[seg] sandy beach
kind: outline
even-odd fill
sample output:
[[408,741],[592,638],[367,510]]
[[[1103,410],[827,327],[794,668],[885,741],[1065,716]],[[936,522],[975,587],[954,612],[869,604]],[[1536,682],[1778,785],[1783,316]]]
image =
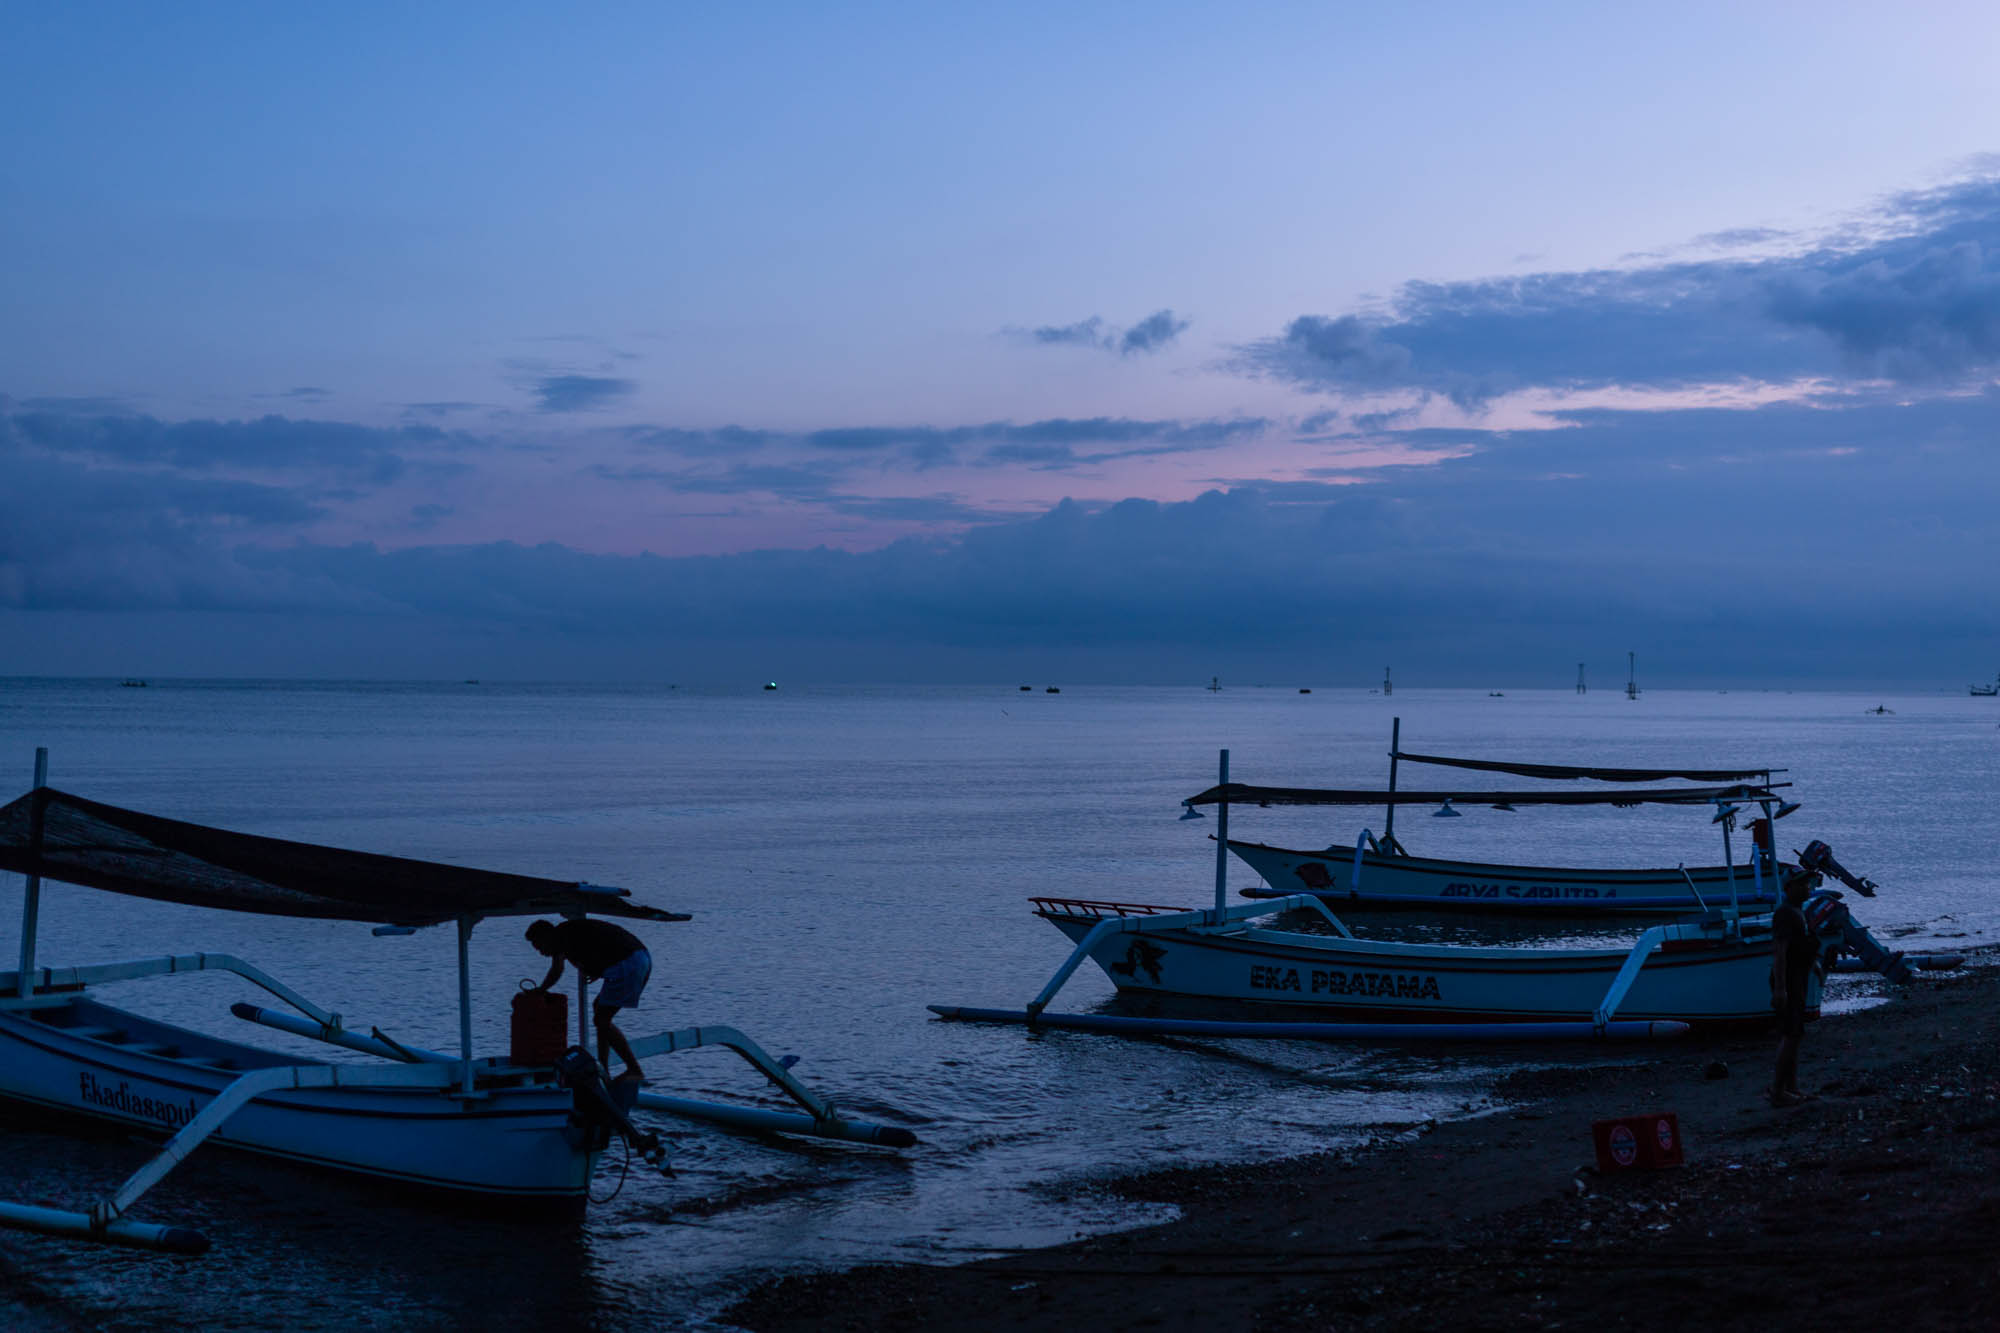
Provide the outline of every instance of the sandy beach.
[[[1125,1195],[1179,1204],[1182,1217],[1165,1225],[959,1267],[885,1266],[774,1281],[752,1292],[728,1317],[757,1333],[812,1329],[1010,1329],[1066,1325],[1111,1329],[1479,1329],[1529,1326],[1787,1328],[1822,1319],[1914,1329],[1991,1327],[2000,1316],[2000,966],[2000,956],[1984,951],[1962,972],[1925,975],[1878,1006],[1825,1017],[1807,1030],[1800,1085],[1817,1095],[1799,1108],[1772,1110],[1764,1100],[1775,1036],[1709,1036],[1629,1049],[1629,1059],[1526,1071],[1499,1089],[1510,1109],[1470,1120],[1387,1130],[1372,1147],[1247,1168],[1164,1170],[1117,1183]],[[1677,1168],[1597,1173],[1590,1128],[1595,1119],[1670,1111],[1679,1118],[1687,1160]]]

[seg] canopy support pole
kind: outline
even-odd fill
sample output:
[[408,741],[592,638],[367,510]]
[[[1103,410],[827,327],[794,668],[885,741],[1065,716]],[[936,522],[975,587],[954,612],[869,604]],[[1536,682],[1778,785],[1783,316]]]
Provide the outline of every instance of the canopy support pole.
[[[24,892],[18,977],[18,994],[24,999],[34,991],[33,976],[36,954],[41,876],[32,872],[26,878],[26,887]],[[37,867],[41,861],[46,801],[40,794],[47,784],[48,766],[48,751],[46,747],[37,747],[35,753],[33,787],[36,794],[31,815],[32,848]]]
[[[1740,920],[1741,911],[1736,869],[1733,860],[1733,847],[1731,835],[1734,809],[1729,803],[1718,801],[1718,814],[1721,825],[1725,856],[1725,863],[1730,891],[1730,913],[1732,921]],[[1775,829],[1772,836],[1775,842]]]
[[[1218,803],[1217,847],[1215,881],[1215,920],[1221,921],[1228,905],[1227,900],[1226,881],[1228,846],[1228,801]],[[1225,748],[1220,751],[1219,770],[1219,784],[1226,787],[1228,781],[1229,751]]]
[[1392,718],[1392,744],[1388,788],[1389,799],[1386,807],[1384,847],[1391,854],[1395,853],[1396,845],[1393,833],[1398,762],[1400,747],[1400,716]]
[[1760,846],[1753,834],[1751,857],[1753,895],[1761,901],[1765,894],[1764,884],[1766,863],[1770,862],[1771,891],[1775,901],[1779,887],[1775,863],[1775,822],[1772,800],[1764,799],[1758,802],[1770,842],[1769,849]]
[[474,1090],[472,1047],[471,1003],[469,977],[469,942],[476,919],[469,915],[460,915],[457,920],[457,944],[459,1023],[461,1066],[461,1093],[470,1097]]

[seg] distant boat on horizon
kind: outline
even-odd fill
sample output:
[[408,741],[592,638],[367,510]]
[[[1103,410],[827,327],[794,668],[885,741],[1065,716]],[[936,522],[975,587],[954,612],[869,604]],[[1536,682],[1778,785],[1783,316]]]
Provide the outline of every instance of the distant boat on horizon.
[[1049,694],[1058,694],[1062,691],[1057,687],[1053,685],[1046,687],[1045,692]]
[[126,678],[120,682],[121,687],[134,688],[145,688],[148,684],[147,680],[135,678]]
[[766,691],[775,691],[779,688],[775,681],[768,681],[762,688]]
[[2000,673],[1996,673],[1995,683],[1982,685],[1974,684],[1969,687],[1970,697],[1993,697],[2000,696]]

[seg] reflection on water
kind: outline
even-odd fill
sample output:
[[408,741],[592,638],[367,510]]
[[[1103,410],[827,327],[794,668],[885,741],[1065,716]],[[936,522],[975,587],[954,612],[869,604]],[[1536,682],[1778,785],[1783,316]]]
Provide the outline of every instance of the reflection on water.
[[[1024,901],[1034,894],[1204,906],[1214,895],[1212,821],[1179,822],[1180,800],[1209,785],[1223,744],[1239,781],[1364,787],[1382,782],[1390,716],[1401,714],[1405,743],[1462,755],[1628,765],[1782,763],[1807,805],[1783,830],[1832,842],[1844,863],[1884,885],[1855,914],[1897,949],[1981,942],[2000,925],[1981,810],[2000,775],[1992,718],[1953,698],[1893,700],[1889,727],[1843,695],[1692,695],[1454,694],[1067,688],[1059,697],[970,688],[711,692],[535,686],[293,685],[0,681],[0,767],[18,765],[0,799],[25,788],[34,745],[50,746],[54,785],[99,799],[252,832],[630,887],[638,899],[696,914],[690,924],[644,928],[659,965],[628,1032],[721,1022],[742,1028],[854,1116],[913,1127],[923,1142],[908,1154],[666,1125],[678,1174],[666,1180],[608,1161],[597,1192],[617,1195],[566,1226],[440,1208],[344,1180],[221,1153],[198,1153],[141,1204],[139,1215],[207,1230],[217,1248],[188,1262],[0,1231],[0,1309],[39,1291],[84,1326],[641,1328],[698,1318],[764,1271],[886,1259],[952,1260],[1160,1217],[1089,1186],[1110,1172],[1198,1161],[1264,1159],[1357,1141],[1370,1127],[1477,1111],[1498,1075],[1524,1063],[1635,1058],[1632,1050],[1351,1047],[1284,1041],[1131,1040],[938,1022],[926,1003],[1017,1008],[1039,989],[1070,947]],[[232,916],[54,886],[44,893],[42,958],[58,965],[199,949],[243,955],[330,1007],[415,1045],[456,1047],[454,948],[448,931],[377,940],[363,926]],[[1529,810],[1397,824],[1415,854],[1519,864],[1709,864],[1718,858],[1706,816],[1683,810]],[[0,1196],[83,1208],[144,1158],[140,1145],[16,1125],[0,1136]],[[1457,943],[1629,942],[1638,926],[1340,912],[1355,932]],[[471,941],[478,1045],[503,1047],[509,993],[543,968],[510,922],[488,922]],[[176,1023],[241,1036],[229,1002],[250,997],[233,978],[198,975],[135,983],[108,998]],[[648,1062],[657,1092],[776,1106],[760,1078],[729,1056],[705,1051]],[[1277,808],[1232,811],[1231,834],[1282,845],[1353,845],[1355,814]],[[1064,1009],[1112,1003],[1104,976],[1086,967],[1063,990]],[[0,957],[11,957],[20,881],[0,875]],[[323,1054],[304,1040],[258,1029],[260,1045]],[[1255,876],[1232,862],[1231,893]]]

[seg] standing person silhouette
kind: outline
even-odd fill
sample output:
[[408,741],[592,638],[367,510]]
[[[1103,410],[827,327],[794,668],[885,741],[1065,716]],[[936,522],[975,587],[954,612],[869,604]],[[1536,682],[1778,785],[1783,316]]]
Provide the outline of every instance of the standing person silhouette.
[[1819,941],[1809,928],[1802,907],[1821,877],[1803,869],[1788,876],[1783,885],[1784,902],[1774,911],[1772,920],[1773,954],[1770,977],[1772,1006],[1778,1017],[1780,1038],[1773,1081],[1767,1093],[1773,1107],[1791,1107],[1811,1099],[1797,1087],[1798,1056],[1804,1030],[1807,993],[1812,970],[1819,957]]
[[580,917],[557,923],[536,919],[525,929],[526,940],[540,953],[553,959],[547,975],[536,989],[545,993],[561,978],[566,962],[575,965],[586,981],[603,981],[593,1007],[600,1063],[605,1062],[607,1047],[624,1061],[625,1067],[617,1079],[644,1082],[633,1049],[612,1020],[619,1009],[637,1005],[651,974],[652,958],[642,939],[608,921]]

